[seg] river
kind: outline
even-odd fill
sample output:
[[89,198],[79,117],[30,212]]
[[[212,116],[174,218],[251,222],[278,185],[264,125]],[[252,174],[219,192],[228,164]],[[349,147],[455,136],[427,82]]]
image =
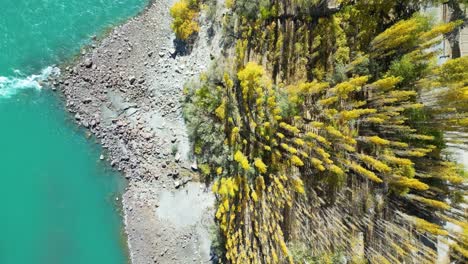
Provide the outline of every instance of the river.
[[149,0],[0,0],[0,202],[1,206],[0,221],[0,264],[76,264],[81,263],[114,264],[127,263],[127,252],[121,216],[119,212],[119,198],[126,184],[122,177],[99,159],[102,151],[93,139],[87,139],[85,132],[77,127],[66,112],[58,96],[42,84],[42,80],[56,71],[50,66],[70,59],[80,52],[80,48],[88,43],[93,35],[102,34],[105,29],[141,11]]

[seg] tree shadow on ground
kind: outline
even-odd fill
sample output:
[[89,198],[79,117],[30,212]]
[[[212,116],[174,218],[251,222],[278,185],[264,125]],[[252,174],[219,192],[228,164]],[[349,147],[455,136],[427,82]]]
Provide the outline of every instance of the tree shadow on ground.
[[186,56],[190,55],[193,49],[194,43],[195,43],[198,36],[193,36],[186,40],[181,40],[176,38],[173,40],[174,52],[170,55],[174,58],[178,56]]

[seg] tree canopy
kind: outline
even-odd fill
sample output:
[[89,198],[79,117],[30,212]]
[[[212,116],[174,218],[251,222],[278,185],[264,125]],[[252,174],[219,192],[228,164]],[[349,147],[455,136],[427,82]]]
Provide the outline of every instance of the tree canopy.
[[[443,241],[450,246],[450,258],[461,263],[468,259],[466,215],[463,211],[466,179],[462,168],[446,155],[446,132],[466,133],[468,113],[468,61],[466,57],[439,63],[437,46],[445,36],[462,25],[460,21],[439,24],[420,13],[421,1],[340,1],[333,7],[326,1],[250,1],[236,0],[229,3],[225,21],[225,48],[234,52],[235,56],[218,58],[210,70],[186,87],[185,115],[196,155],[207,181],[213,181],[213,190],[219,200],[216,216],[224,242],[225,261],[231,263],[275,263],[315,261],[324,262],[339,253],[352,258],[353,262],[368,261],[372,263],[434,263],[437,258],[435,240]],[[462,136],[458,145],[468,144]],[[448,222],[461,228],[454,230]]]
[[182,0],[176,3],[170,8],[170,13],[173,18],[172,28],[176,35],[176,37],[182,40],[186,40],[190,37],[195,33],[199,31],[199,25],[197,21],[198,13],[198,5],[196,0]]

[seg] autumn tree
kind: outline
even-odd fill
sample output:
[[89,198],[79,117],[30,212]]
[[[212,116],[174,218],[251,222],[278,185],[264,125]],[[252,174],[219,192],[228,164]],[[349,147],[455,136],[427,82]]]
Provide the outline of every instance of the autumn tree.
[[182,40],[187,40],[195,33],[199,32],[199,25],[197,21],[198,15],[198,4],[196,0],[180,0],[173,5],[170,10],[170,13],[173,18],[173,21],[171,26],[175,33],[176,37]]
[[[186,90],[185,114],[196,154],[206,178],[214,180],[213,189],[219,201],[216,216],[225,241],[226,259],[231,263],[279,263],[299,261],[294,254],[297,243],[305,245],[312,256],[341,250],[351,257],[355,252],[356,244],[364,244],[362,258],[372,263],[431,262],[436,260],[435,245],[427,242],[442,239],[453,249],[453,257],[463,261],[468,247],[463,232],[451,230],[443,224],[450,222],[463,228],[466,215],[459,213],[465,192],[465,179],[459,166],[442,154],[444,146],[443,130],[459,131],[466,128],[466,59],[450,60],[440,66],[435,63],[438,54],[435,48],[443,36],[456,29],[461,23],[434,24],[426,17],[415,13],[421,1],[374,1],[367,6],[353,1],[339,1],[338,7],[331,7],[324,1],[237,1],[230,4],[226,34],[236,37],[232,47],[226,47],[235,57],[221,58],[197,83],[189,84]],[[365,15],[384,14],[388,16],[372,21],[366,26]],[[352,33],[355,26],[363,30],[361,35]]]

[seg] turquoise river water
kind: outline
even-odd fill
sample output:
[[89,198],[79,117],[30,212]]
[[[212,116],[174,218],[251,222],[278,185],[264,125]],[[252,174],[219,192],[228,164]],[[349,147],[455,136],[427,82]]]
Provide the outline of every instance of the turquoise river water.
[[123,178],[99,160],[101,150],[93,140],[86,139],[85,132],[74,125],[58,97],[45,87],[41,87],[41,81],[53,71],[50,65],[62,62],[79,53],[80,47],[86,44],[92,35],[101,33],[111,25],[118,23],[142,10],[149,0],[0,0],[0,206],[0,264],[114,264],[127,263],[126,244],[122,229],[122,221],[116,200],[126,186]]

